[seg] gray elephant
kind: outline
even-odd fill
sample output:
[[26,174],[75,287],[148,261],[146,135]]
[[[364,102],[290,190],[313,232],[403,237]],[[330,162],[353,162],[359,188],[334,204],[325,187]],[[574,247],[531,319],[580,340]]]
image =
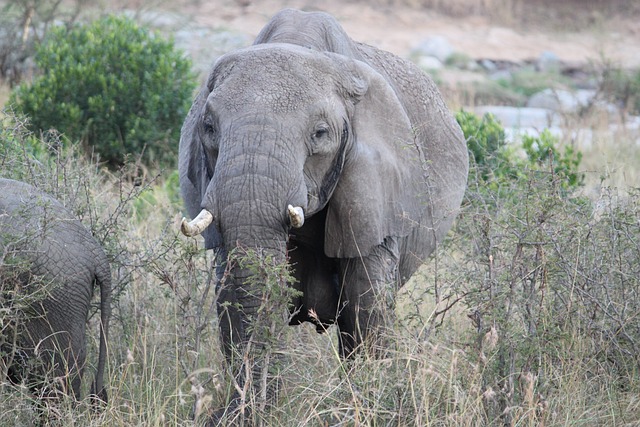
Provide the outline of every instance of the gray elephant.
[[[107,355],[108,326],[110,315],[111,291],[110,264],[103,249],[83,224],[69,212],[54,198],[26,183],[8,179],[0,179],[0,284],[2,305],[8,310],[13,307],[14,320],[22,319],[9,327],[6,323],[2,329],[3,359],[7,372],[13,381],[27,380],[33,388],[41,393],[51,394],[53,389],[42,390],[42,375],[51,375],[60,381],[64,390],[80,398],[81,379],[86,359],[85,331],[95,282],[100,286],[100,338],[98,362],[92,393],[106,402],[103,374]],[[20,305],[19,300],[25,297],[29,299]]]
[[[280,261],[289,260],[300,296],[291,302],[291,324],[313,322],[321,333],[330,323],[338,326],[342,356],[348,357],[361,347],[376,347],[381,330],[388,322],[386,309],[392,308],[395,291],[404,284],[433,251],[451,226],[465,192],[468,169],[468,154],[463,134],[431,78],[411,63],[392,54],[351,40],[334,18],[327,14],[286,9],[274,16],[251,46],[219,57],[196,97],[182,129],[179,151],[180,187],[191,221],[182,220],[182,232],[191,237],[202,232],[207,248],[217,248],[225,257],[239,248],[256,248]],[[235,348],[245,349],[263,294],[251,272],[236,265],[229,268],[219,301],[220,335],[228,357]]]

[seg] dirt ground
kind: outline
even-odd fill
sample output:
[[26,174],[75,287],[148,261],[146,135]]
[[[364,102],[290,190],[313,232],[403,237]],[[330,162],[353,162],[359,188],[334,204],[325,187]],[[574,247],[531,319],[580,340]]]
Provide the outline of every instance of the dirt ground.
[[[253,38],[273,14],[286,6],[306,10],[323,10],[336,16],[352,38],[377,46],[403,56],[408,55],[412,48],[427,37],[438,35],[446,38],[456,51],[463,53],[474,59],[523,60],[538,58],[543,51],[552,51],[563,61],[574,62],[601,61],[605,59],[624,67],[640,67],[640,17],[636,15],[611,17],[588,5],[594,3],[589,1],[573,0],[587,5],[574,15],[569,14],[567,26],[561,21],[539,26],[526,19],[544,21],[542,12],[538,17],[526,13],[518,20],[509,15],[509,11],[489,17],[486,8],[495,3],[497,8],[510,2],[503,0],[458,0],[458,3],[467,3],[470,7],[481,3],[485,9],[483,14],[461,13],[454,17],[416,6],[407,6],[419,2],[405,1],[361,1],[327,0],[320,2],[309,0],[178,0],[174,2],[163,2],[162,8],[177,10],[189,16],[196,23],[212,27],[226,28],[244,33]],[[578,27],[578,30],[565,30]],[[396,6],[401,3],[406,6]]]

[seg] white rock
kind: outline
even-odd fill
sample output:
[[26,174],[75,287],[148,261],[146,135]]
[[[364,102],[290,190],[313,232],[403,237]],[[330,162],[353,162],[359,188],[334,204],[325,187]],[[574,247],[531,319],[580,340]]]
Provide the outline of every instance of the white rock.
[[595,91],[587,90],[581,90],[574,93],[566,90],[554,89],[546,89],[533,95],[527,102],[527,107],[536,108],[543,108],[557,112],[570,113],[577,113],[581,109],[588,106],[593,100],[595,96]]
[[446,38],[442,36],[434,36],[424,39],[418,46],[414,48],[412,54],[419,56],[425,56],[437,58],[442,64],[454,53],[454,49]]
[[434,57],[430,56],[422,56],[417,60],[417,65],[423,69],[428,70],[437,70],[443,68],[443,63],[438,59]]

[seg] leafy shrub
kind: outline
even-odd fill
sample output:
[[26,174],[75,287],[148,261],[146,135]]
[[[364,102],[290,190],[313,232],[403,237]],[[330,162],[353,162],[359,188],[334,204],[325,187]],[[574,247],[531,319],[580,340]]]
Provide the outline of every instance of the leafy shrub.
[[565,146],[564,152],[560,152],[556,145],[558,141],[548,129],[545,129],[536,137],[524,134],[522,144],[530,164],[535,165],[542,169],[546,162],[551,166],[553,173],[561,178],[560,184],[564,189],[575,188],[582,185],[584,181],[584,174],[577,171],[582,159],[582,153],[569,146]]
[[507,144],[504,129],[492,114],[488,113],[481,118],[472,113],[461,110],[456,114],[456,118],[465,136],[472,163],[476,165],[470,171],[472,182],[476,179],[479,184],[490,186],[495,189],[518,179],[529,169],[540,172],[549,170],[559,178],[558,184],[565,190],[574,189],[583,184],[584,174],[578,171],[583,154],[566,145],[562,152],[558,147],[559,140],[547,128],[537,136],[524,135],[522,143],[525,157],[519,156],[514,147]]
[[111,167],[123,165],[128,155],[140,156],[146,164],[171,165],[175,160],[181,123],[189,108],[195,83],[189,60],[175,49],[172,41],[166,41],[129,19],[120,17],[107,17],[86,25],[76,26],[70,30],[60,27],[53,29],[37,51],[36,64],[43,73],[30,84],[21,84],[12,94],[11,101],[19,111],[30,117],[30,129],[43,132],[56,127],[68,140],[81,141],[87,153],[95,152]]
[[509,166],[510,161],[506,149],[506,139],[504,129],[492,114],[486,114],[481,118],[472,113],[461,110],[456,114],[456,118],[462,130],[467,142],[467,146],[472,160],[478,166],[480,175],[484,181],[488,181],[492,175],[502,175],[508,173],[500,168],[503,166]]

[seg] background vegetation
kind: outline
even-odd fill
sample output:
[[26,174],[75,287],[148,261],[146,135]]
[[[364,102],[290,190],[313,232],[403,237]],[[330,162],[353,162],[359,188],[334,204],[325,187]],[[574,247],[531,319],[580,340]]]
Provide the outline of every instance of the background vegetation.
[[[637,425],[640,420],[640,299],[638,283],[640,264],[640,212],[637,176],[627,174],[625,185],[611,179],[612,170],[602,167],[614,149],[631,161],[639,155],[631,140],[617,136],[604,132],[600,148],[579,152],[568,137],[560,138],[544,132],[524,140],[521,148],[506,144],[504,128],[491,116],[479,117],[461,110],[456,116],[465,133],[472,158],[469,185],[460,216],[446,242],[399,295],[396,327],[389,336],[391,350],[381,359],[361,357],[347,364],[339,360],[334,328],[319,336],[311,325],[283,329],[277,334],[285,343],[277,348],[281,389],[277,406],[256,412],[264,426],[379,425],[490,426],[497,425]],[[103,412],[95,413],[84,400],[76,407],[68,398],[47,407],[47,415],[53,424],[90,426],[191,425],[224,401],[231,383],[222,370],[215,311],[216,290],[212,270],[215,258],[204,250],[200,239],[188,239],[176,233],[182,207],[178,196],[176,174],[142,166],[135,158],[123,159],[121,168],[109,169],[87,156],[80,138],[64,138],[57,132],[33,132],[29,119],[8,109],[2,115],[0,133],[0,176],[21,179],[53,194],[77,214],[105,247],[113,264],[114,301],[107,381],[110,400]],[[0,379],[0,426],[33,425],[36,399],[23,387]],[[98,336],[96,315],[90,319],[91,362],[95,363]],[[640,97],[632,82],[608,93],[627,93],[625,100]],[[610,74],[612,81],[633,82],[635,73]],[[275,278],[285,274],[277,265],[271,272]],[[0,312],[0,323],[8,321],[6,312]],[[122,152],[141,154],[140,147]]]
[[109,16],[85,25],[77,25],[69,29],[59,25],[48,32],[43,42],[36,48],[35,63],[40,73],[33,81],[24,83],[15,88],[9,101],[18,111],[28,116],[30,129],[40,132],[56,129],[63,133],[64,141],[79,141],[87,154],[96,154],[99,160],[113,167],[121,166],[129,153],[135,153],[145,164],[175,167],[177,152],[175,141],[179,139],[180,126],[190,106],[196,79],[190,69],[190,61],[173,48],[173,43],[156,36],[130,19]]

